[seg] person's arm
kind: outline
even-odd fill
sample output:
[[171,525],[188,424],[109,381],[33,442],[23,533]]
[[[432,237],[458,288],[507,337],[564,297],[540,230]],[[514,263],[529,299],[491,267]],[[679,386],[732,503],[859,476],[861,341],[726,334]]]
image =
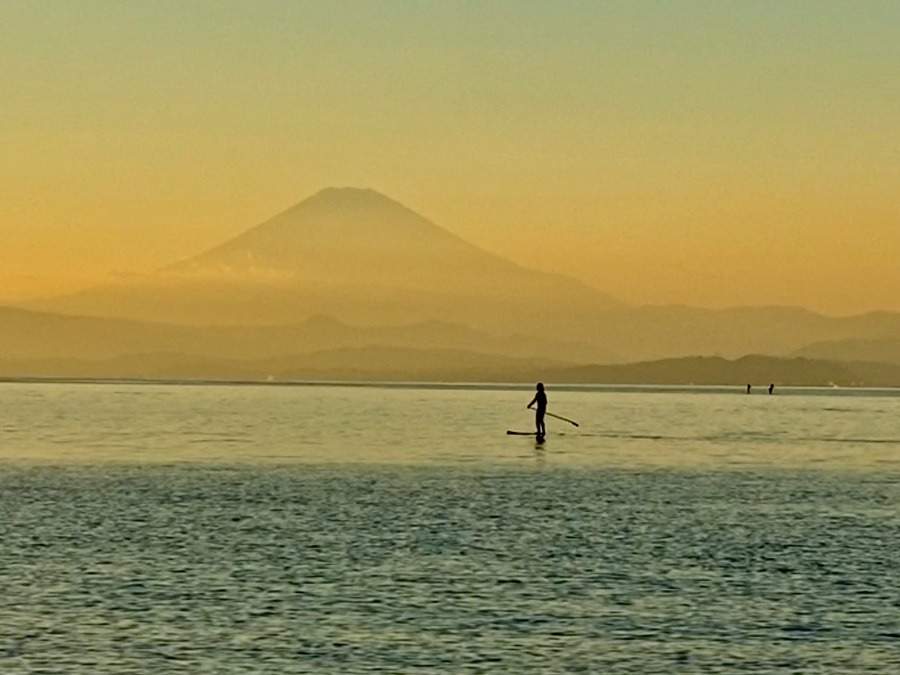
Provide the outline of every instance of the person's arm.
[[537,401],[537,395],[536,395],[526,407],[530,409]]

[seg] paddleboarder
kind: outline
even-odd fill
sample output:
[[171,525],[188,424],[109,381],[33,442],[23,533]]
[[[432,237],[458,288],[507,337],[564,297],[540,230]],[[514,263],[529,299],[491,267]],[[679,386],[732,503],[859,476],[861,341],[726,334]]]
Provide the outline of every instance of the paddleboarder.
[[536,386],[536,392],[534,397],[527,407],[529,409],[536,405],[535,423],[536,427],[536,436],[542,439],[545,435],[545,426],[544,419],[547,407],[547,397],[545,392],[543,383],[538,382]]

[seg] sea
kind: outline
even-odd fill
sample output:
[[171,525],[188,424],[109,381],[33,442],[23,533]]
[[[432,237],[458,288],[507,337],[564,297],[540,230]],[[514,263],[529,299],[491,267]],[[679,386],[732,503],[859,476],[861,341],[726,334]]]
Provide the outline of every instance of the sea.
[[778,388],[744,388],[547,386],[549,410],[579,424],[548,417],[546,442],[505,432],[533,429],[532,386],[290,383],[0,382],[0,673],[335,673],[900,673],[900,390]]

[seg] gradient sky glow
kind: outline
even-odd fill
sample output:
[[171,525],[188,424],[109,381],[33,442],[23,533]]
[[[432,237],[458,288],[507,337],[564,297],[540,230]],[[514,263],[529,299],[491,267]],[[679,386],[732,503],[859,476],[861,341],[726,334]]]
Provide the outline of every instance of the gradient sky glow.
[[789,304],[833,314],[900,308],[900,8],[896,1],[656,2],[324,2],[192,0],[42,2],[7,0],[0,7],[0,302],[59,291],[120,271],[152,269],[219,243],[327,186],[371,186],[472,242],[523,264],[573,275],[628,302],[709,306]]

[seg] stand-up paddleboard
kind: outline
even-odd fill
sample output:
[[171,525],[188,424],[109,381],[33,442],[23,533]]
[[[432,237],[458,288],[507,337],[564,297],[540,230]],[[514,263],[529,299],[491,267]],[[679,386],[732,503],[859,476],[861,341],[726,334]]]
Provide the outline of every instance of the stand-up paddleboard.
[[542,444],[545,440],[545,436],[536,432],[530,431],[532,432],[509,430],[506,431],[507,435],[533,436],[538,444]]

